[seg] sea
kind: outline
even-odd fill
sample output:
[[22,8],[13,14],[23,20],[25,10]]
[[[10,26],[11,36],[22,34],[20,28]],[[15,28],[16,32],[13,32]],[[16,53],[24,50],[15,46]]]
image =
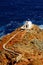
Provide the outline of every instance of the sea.
[[13,31],[17,28],[21,26],[25,23],[25,21],[29,20],[33,23],[37,25],[42,29],[43,29],[43,0],[0,0],[0,37],[1,37],[12,32]]

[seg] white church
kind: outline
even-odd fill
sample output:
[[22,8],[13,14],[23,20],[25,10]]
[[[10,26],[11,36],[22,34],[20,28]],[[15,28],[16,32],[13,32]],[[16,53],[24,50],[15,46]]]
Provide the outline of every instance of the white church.
[[25,30],[30,29],[31,29],[33,24],[32,23],[31,21],[26,21],[25,24],[20,28],[23,29],[27,29]]

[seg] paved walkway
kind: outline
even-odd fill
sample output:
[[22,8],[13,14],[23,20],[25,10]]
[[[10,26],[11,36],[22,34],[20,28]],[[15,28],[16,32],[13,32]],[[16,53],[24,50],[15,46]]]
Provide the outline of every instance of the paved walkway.
[[11,50],[6,48],[6,46],[17,34],[21,32],[20,31],[14,35],[3,45],[3,49],[7,51],[11,52],[15,54],[19,54]]

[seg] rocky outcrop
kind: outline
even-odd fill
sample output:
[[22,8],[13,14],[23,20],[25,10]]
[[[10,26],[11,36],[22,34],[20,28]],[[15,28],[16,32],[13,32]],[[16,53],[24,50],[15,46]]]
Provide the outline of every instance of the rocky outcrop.
[[[3,37],[2,39],[0,39],[0,65],[43,65],[43,30],[40,29],[37,25],[33,25],[33,27],[30,29],[29,30],[23,30],[21,28],[16,29],[16,30],[9,34],[10,34]],[[8,41],[12,36],[14,36],[16,33],[18,33],[15,37],[10,40],[10,41]],[[4,44],[7,43],[6,47],[8,50],[6,50],[3,47]],[[12,50],[13,52],[9,51],[8,50]],[[18,53],[18,54],[15,54],[15,53]],[[15,52],[14,54],[13,52]],[[8,44],[7,41],[8,41]],[[19,33],[18,32],[19,32]]]

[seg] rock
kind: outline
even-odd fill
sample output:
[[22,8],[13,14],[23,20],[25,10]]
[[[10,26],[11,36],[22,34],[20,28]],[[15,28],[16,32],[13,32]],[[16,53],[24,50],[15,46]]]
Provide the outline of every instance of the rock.
[[[30,29],[23,29],[19,28],[14,31],[8,35],[4,36],[0,41],[0,47],[1,45],[0,50],[0,65],[24,65],[22,64],[27,65],[43,65],[43,30],[38,27],[38,26],[33,24],[33,27]],[[10,40],[6,46],[6,48],[14,52],[15,53],[10,52],[7,50],[3,49],[3,45],[13,36],[14,36],[17,32],[18,34],[12,39]],[[20,33],[18,33],[18,32],[19,32]]]

